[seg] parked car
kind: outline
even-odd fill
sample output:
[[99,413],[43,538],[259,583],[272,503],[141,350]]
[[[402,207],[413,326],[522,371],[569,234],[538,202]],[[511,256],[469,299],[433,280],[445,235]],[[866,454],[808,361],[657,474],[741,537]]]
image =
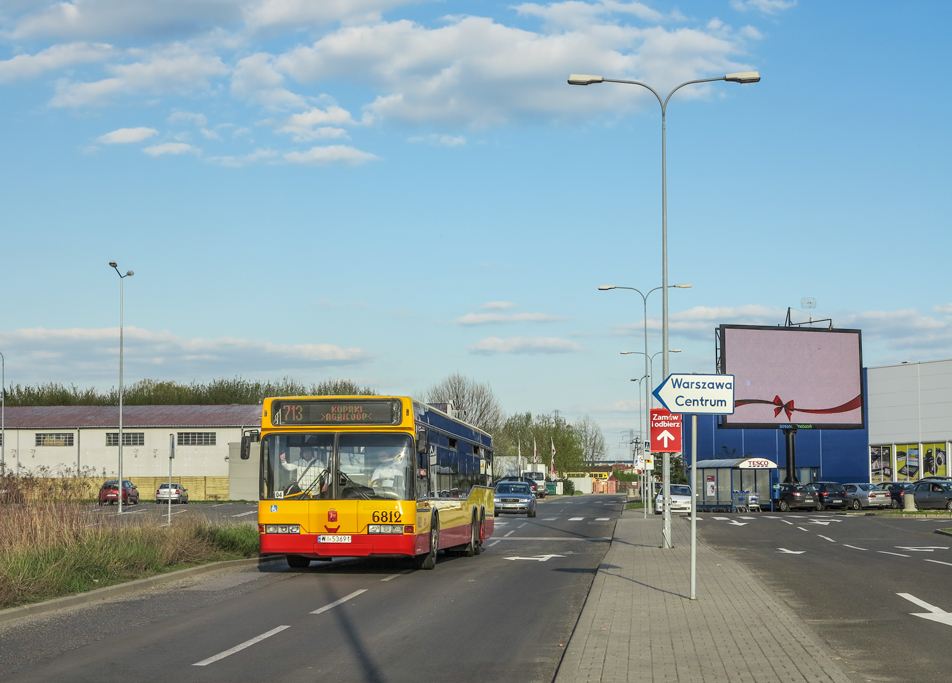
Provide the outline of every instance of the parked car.
[[[119,491],[118,480],[107,480],[102,486],[99,492],[99,505],[110,504],[115,504],[119,502]],[[133,485],[131,481],[123,480],[122,499],[123,504],[135,505],[139,503],[140,496],[137,488]]]
[[895,509],[903,507],[903,503],[904,493],[913,487],[913,482],[898,482],[890,481],[888,482],[882,482],[877,485],[882,488],[890,494],[890,507]]
[[525,476],[509,475],[510,476],[505,476],[497,480],[497,484],[504,482],[521,482],[529,485],[534,495],[538,496],[538,483],[533,479]]
[[783,483],[777,485],[777,509],[784,512],[797,509],[815,509],[817,502],[815,492],[804,486],[797,484]]
[[523,472],[523,477],[535,483],[537,487],[535,492],[538,498],[543,498],[547,495],[547,491],[545,483],[546,479],[545,473],[541,472]]
[[170,501],[184,504],[188,504],[188,491],[178,483],[172,483],[171,486],[167,483],[162,483],[156,493],[156,502],[166,502]]
[[[670,498],[671,512],[691,512],[691,488],[686,485],[670,485]],[[655,500],[655,514],[662,514],[663,504],[663,498],[662,491],[659,490]]]
[[494,514],[497,518],[501,513],[510,513],[514,514],[525,513],[529,517],[536,517],[536,497],[527,483],[519,481],[503,481],[497,484],[494,494]]
[[946,509],[952,512],[952,481],[942,480],[917,481],[911,488],[906,491],[906,495],[913,495],[915,509]]
[[857,510],[867,507],[886,507],[890,505],[892,499],[889,492],[875,484],[867,483],[847,483],[843,485],[847,495],[848,504],[852,509]]
[[817,498],[816,507],[816,511],[822,511],[828,508],[846,509],[848,502],[845,489],[842,484],[831,482],[815,482],[807,485],[807,488],[813,491]]

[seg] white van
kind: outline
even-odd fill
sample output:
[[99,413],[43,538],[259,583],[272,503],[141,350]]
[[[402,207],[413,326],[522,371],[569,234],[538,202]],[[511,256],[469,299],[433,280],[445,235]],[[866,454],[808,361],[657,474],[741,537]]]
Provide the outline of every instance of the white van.
[[543,499],[547,494],[546,483],[546,477],[545,472],[539,472],[527,471],[522,474],[523,477],[531,479],[537,483],[536,496]]

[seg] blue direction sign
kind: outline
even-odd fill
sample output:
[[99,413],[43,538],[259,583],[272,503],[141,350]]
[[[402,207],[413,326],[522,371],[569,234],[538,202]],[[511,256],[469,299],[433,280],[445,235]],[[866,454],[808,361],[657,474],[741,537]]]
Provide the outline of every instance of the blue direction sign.
[[734,414],[734,375],[672,374],[652,393],[669,412],[687,414]]

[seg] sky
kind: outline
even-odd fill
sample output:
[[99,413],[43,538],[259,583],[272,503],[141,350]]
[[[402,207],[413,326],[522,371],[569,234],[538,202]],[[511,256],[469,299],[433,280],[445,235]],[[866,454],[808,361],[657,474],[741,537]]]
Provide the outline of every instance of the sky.
[[[932,2],[812,2],[788,0],[714,0],[680,3],[565,0],[551,3],[439,2],[400,0],[72,0],[7,0],[0,5],[0,345],[7,384],[53,382],[106,389],[118,384],[120,278],[107,262],[136,273],[123,281],[124,378],[191,382],[223,377],[316,381],[346,377],[384,393],[418,395],[453,372],[491,385],[505,412],[559,413],[570,420],[589,414],[601,425],[613,457],[626,452],[627,429],[639,429],[644,370],[643,351],[644,301],[632,290],[598,291],[599,284],[650,290],[661,285],[661,120],[659,103],[647,89],[625,84],[567,85],[570,72],[645,82],[663,96],[685,81],[757,70],[762,82],[690,84],[673,95],[667,109],[668,282],[692,284],[669,292],[671,372],[714,372],[714,329],[721,324],[781,325],[786,319],[832,318],[835,327],[862,329],[865,366],[952,358],[950,94],[942,85],[952,52],[947,35],[952,5]],[[661,351],[661,291],[647,297],[648,352]],[[650,381],[663,379],[659,354]]]

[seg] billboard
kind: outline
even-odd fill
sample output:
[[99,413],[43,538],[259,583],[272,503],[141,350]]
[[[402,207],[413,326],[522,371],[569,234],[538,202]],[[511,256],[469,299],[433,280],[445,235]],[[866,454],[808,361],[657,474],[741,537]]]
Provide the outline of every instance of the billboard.
[[833,330],[810,328],[721,325],[718,330],[721,355],[720,373],[735,375],[735,412],[723,417],[720,426],[728,428],[784,428],[861,429],[865,427],[865,414],[863,402],[861,334],[859,330]]

